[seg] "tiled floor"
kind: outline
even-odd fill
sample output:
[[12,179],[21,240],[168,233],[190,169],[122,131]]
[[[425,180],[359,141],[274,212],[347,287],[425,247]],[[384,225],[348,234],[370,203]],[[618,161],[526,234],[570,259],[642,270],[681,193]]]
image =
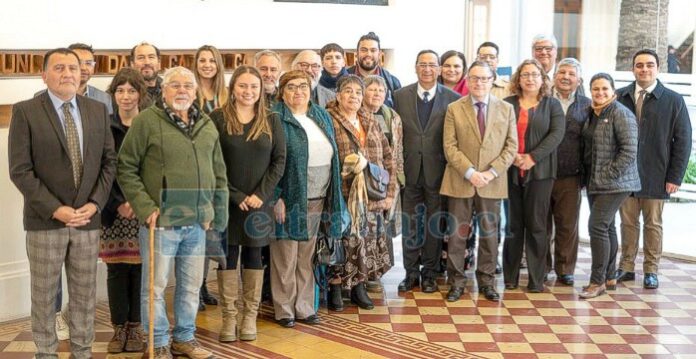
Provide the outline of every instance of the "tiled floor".
[[[696,264],[663,259],[660,290],[643,290],[640,280],[619,285],[616,292],[588,301],[578,299],[579,288],[588,281],[590,262],[589,247],[581,245],[575,288],[556,285],[552,276],[547,293],[531,294],[522,289],[504,292],[503,302],[493,303],[479,298],[473,281],[469,282],[468,292],[457,303],[448,303],[441,298],[448,288],[441,285],[442,293],[427,294],[419,292],[398,295],[396,287],[404,272],[398,265],[384,278],[386,295],[372,295],[376,309],[366,312],[350,305],[342,313],[319,311],[323,323],[317,327],[299,324],[293,329],[283,329],[272,322],[272,307],[264,306],[259,323],[258,341],[222,345],[216,341],[220,320],[219,311],[213,306],[198,316],[198,336],[201,343],[214,350],[219,358],[472,358],[480,357],[495,358],[614,358],[663,357],[696,358]],[[32,358],[33,347],[28,319],[0,325],[0,358]],[[121,358],[129,356],[108,356],[104,353],[111,334],[106,303],[98,307],[96,341],[94,346],[95,358]],[[68,358],[69,343],[61,342],[61,358]],[[501,282],[498,290],[503,293]]]

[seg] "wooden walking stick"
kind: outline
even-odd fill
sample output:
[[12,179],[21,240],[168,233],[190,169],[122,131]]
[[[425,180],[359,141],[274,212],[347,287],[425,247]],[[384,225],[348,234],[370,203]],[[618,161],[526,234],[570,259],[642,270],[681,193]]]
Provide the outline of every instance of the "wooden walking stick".
[[154,242],[155,236],[156,216],[149,224],[149,261],[148,265],[149,285],[149,301],[148,320],[149,324],[148,329],[148,348],[149,358],[154,358],[154,283],[154,249],[155,249]]

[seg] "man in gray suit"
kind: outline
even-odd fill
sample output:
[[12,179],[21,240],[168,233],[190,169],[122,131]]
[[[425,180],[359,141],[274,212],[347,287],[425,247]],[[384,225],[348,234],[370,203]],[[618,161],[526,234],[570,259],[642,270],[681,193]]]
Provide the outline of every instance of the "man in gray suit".
[[8,143],[10,178],[24,197],[24,227],[27,232],[26,243],[31,279],[31,313],[33,338],[37,348],[36,358],[55,358],[58,342],[55,330],[55,305],[61,268],[65,262],[70,299],[69,307],[72,358],[90,358],[94,332],[97,258],[99,246],[100,219],[99,210],[105,206],[116,171],[116,157],[108,112],[103,103],[78,95],[80,80],[80,59],[74,51],[66,48],[50,50],[44,57],[42,76],[48,90],[32,99],[18,103],[13,108]]
[[423,50],[417,54],[415,69],[418,78],[417,82],[394,92],[394,109],[401,115],[403,127],[403,146],[404,170],[406,181],[402,198],[403,202],[402,248],[406,277],[399,285],[399,291],[409,291],[419,284],[422,276],[421,290],[429,294],[438,290],[435,280],[439,267],[444,229],[443,201],[439,192],[446,163],[443,148],[443,124],[448,105],[456,100],[461,96],[436,82],[440,72],[439,55],[432,50]]

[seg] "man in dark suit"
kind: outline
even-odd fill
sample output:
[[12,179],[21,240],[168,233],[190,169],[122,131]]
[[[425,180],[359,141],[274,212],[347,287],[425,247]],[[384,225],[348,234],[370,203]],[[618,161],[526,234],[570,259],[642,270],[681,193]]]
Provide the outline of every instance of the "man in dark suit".
[[461,96],[436,82],[440,72],[439,55],[431,50],[424,50],[418,53],[415,69],[419,81],[394,92],[394,109],[402,116],[404,169],[406,183],[403,193],[403,212],[406,216],[403,221],[402,248],[406,277],[399,285],[399,291],[408,291],[417,286],[422,277],[421,287],[423,292],[431,293],[438,290],[435,280],[439,267],[444,230],[443,201],[439,192],[446,163],[443,148],[443,124],[448,105],[456,100]]
[[99,210],[105,206],[116,171],[116,157],[107,109],[103,103],[76,94],[80,83],[80,65],[78,55],[70,49],[60,48],[49,51],[44,58],[42,77],[47,86],[47,91],[32,99],[14,105],[9,134],[9,163],[11,179],[24,197],[24,227],[27,232],[26,243],[31,275],[31,313],[33,338],[37,348],[36,358],[55,357],[58,344],[55,328],[55,304],[61,268],[65,264],[69,290],[70,334],[72,358],[90,358],[94,332],[97,260],[100,225]]

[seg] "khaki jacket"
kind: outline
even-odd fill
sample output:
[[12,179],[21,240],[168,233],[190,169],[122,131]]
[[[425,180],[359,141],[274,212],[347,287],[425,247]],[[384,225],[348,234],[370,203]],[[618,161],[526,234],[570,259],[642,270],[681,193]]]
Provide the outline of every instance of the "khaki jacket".
[[[507,173],[508,168],[512,163],[518,147],[516,119],[512,106],[490,94],[487,109],[485,134],[483,140],[480,134],[472,97],[466,96],[449,105],[445,118],[443,136],[443,145],[447,163],[440,191],[442,195],[458,198],[470,198],[477,194],[483,198],[495,199],[508,198]],[[470,181],[465,178],[465,173],[471,167],[480,172],[493,168],[499,176],[484,187],[477,190]]]

